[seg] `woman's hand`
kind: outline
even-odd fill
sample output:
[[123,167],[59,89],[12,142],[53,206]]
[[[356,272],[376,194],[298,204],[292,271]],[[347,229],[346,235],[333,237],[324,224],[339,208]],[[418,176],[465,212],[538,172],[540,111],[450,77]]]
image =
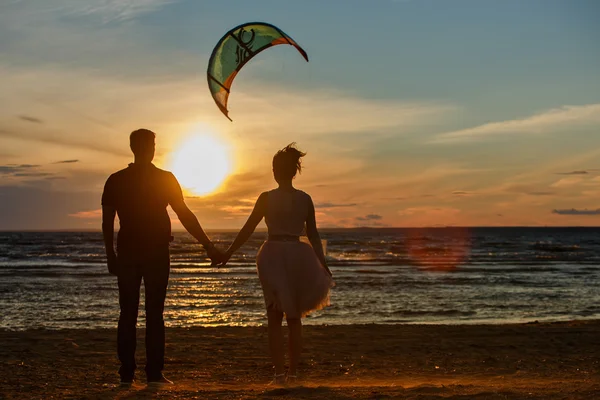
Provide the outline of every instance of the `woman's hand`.
[[227,263],[233,254],[231,247],[222,255],[222,257],[220,263],[217,264],[217,267],[224,267]]
[[218,249],[216,247],[212,242],[207,243],[209,244],[203,245],[203,247],[207,253],[207,255],[211,260],[211,266],[219,265],[222,261],[224,256],[222,252]]

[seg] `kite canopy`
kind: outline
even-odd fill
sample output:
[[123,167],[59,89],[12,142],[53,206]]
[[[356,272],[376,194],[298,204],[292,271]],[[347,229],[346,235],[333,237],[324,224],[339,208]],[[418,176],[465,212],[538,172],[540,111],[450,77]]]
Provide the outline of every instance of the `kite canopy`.
[[213,98],[219,108],[227,118],[231,120],[228,115],[227,104],[231,86],[236,75],[247,62],[258,53],[270,47],[281,44],[288,44],[294,46],[308,62],[308,57],[305,51],[290,37],[278,28],[270,24],[258,22],[241,24],[227,32],[219,41],[213,51],[209,61],[207,75],[209,88]]

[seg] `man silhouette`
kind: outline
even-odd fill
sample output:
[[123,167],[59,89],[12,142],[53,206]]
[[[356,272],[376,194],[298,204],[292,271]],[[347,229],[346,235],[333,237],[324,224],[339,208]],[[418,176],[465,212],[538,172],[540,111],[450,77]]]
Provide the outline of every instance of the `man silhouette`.
[[[146,129],[138,129],[130,134],[130,145],[135,160],[126,168],[111,175],[106,182],[102,198],[102,226],[109,272],[118,277],[120,315],[118,325],[118,355],[121,365],[119,372],[122,385],[131,385],[134,380],[135,369],[136,331],[141,281],[144,279],[146,320],[146,355],[147,361],[145,369],[148,384],[172,384],[163,376],[165,340],[163,313],[170,267],[169,244],[172,239],[170,220],[166,205],[170,205],[187,231],[200,242],[213,262],[217,262],[221,255],[204,232],[197,219],[185,204],[180,186],[173,174],[155,167],[152,163],[155,152],[155,133]],[[115,213],[119,218],[120,224],[116,253],[113,244]]]

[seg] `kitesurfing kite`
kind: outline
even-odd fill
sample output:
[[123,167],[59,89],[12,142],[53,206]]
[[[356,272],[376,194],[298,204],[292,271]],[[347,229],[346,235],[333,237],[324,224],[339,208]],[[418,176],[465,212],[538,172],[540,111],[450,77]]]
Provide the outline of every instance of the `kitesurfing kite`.
[[307,54],[293,39],[278,28],[270,24],[258,22],[241,24],[227,32],[219,41],[213,51],[209,61],[207,73],[208,85],[213,98],[221,111],[231,121],[228,115],[227,104],[229,94],[234,78],[244,65],[258,53],[270,47],[281,44],[293,45],[308,62]]

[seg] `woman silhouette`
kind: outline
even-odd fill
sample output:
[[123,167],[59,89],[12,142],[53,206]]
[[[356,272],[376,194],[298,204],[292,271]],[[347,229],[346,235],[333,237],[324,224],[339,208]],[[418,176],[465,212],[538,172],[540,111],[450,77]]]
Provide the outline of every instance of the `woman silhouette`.
[[[292,182],[297,173],[301,171],[301,159],[305,154],[297,149],[294,142],[276,153],[273,159],[273,175],[279,187],[260,195],[248,220],[226,253],[223,266],[235,251],[248,240],[258,224],[264,216],[268,229],[268,238],[259,251],[257,257],[257,268],[267,308],[269,345],[275,369],[274,384],[282,384],[286,382],[284,370],[284,349],[282,329],[282,321],[285,314],[289,330],[289,351],[290,363],[287,378],[287,382],[296,381],[302,342],[302,317],[329,304],[329,290],[334,285],[331,272],[327,266],[320,237],[316,226],[315,211],[311,197],[303,191],[294,188]],[[311,245],[301,241],[300,238],[305,232]]]

